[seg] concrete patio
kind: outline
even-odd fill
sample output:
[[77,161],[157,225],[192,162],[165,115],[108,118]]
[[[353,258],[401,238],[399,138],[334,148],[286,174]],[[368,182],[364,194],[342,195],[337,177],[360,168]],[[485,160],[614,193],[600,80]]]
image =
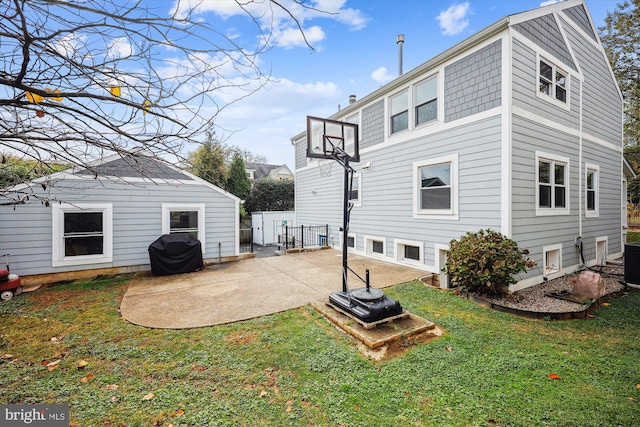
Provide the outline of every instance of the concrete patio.
[[[309,303],[325,302],[331,292],[341,290],[342,253],[335,250],[323,250],[275,257],[246,259],[226,264],[210,266],[199,272],[167,276],[154,276],[149,272],[136,273],[121,303],[121,314],[129,322],[146,327],[176,329],[209,326],[240,321],[301,307]],[[383,288],[417,279],[427,273],[421,270],[349,254],[349,266],[364,278],[366,268],[370,270],[371,287]],[[351,289],[365,286],[351,274],[348,281]]]

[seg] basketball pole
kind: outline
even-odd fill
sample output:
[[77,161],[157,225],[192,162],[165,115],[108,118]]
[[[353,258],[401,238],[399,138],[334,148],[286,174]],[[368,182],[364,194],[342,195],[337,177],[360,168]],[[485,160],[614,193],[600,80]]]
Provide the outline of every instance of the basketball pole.
[[349,184],[350,169],[349,162],[349,157],[345,152],[344,159],[344,181],[343,204],[343,231],[342,248],[343,252],[342,261],[342,291],[346,293],[348,292],[347,278],[348,272],[348,258],[347,254],[348,248],[348,235],[349,213],[350,187]]

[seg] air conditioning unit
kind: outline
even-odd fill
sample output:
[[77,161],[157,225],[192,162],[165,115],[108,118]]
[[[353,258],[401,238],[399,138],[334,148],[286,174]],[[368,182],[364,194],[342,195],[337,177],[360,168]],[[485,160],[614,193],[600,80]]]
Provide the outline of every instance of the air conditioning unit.
[[625,268],[625,283],[630,284],[640,285],[640,243],[626,243],[625,246],[625,258],[624,262]]

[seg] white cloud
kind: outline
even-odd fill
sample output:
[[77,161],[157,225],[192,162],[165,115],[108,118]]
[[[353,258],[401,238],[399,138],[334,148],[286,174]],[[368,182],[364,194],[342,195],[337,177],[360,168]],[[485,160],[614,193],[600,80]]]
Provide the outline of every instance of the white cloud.
[[381,83],[385,83],[389,81],[393,80],[394,76],[389,73],[386,67],[380,67],[372,72],[371,74],[371,78],[375,81]]
[[300,47],[306,46],[306,43],[313,45],[321,41],[325,38],[325,32],[318,26],[313,26],[304,30],[304,35],[298,28],[287,28],[279,34],[273,34],[278,40],[278,45],[285,48]]
[[540,3],[540,7],[548,6],[549,5],[561,2],[565,0],[548,0]]
[[[359,30],[365,28],[370,19],[358,9],[344,7],[346,0],[316,0],[306,3],[295,0],[279,0],[281,7],[267,0],[258,1],[240,2],[236,0],[175,0],[170,12],[180,18],[186,18],[189,14],[198,15],[209,13],[213,13],[225,19],[238,15],[252,16],[263,32],[282,47],[289,48],[296,46],[306,47],[304,40],[305,36],[311,45],[324,39],[324,32],[319,25],[310,26],[306,25],[310,21],[320,19],[330,19],[349,26],[353,30]],[[300,32],[302,28],[304,37]],[[291,16],[295,17],[296,23]]]
[[120,37],[112,41],[107,50],[107,57],[120,59],[123,58],[127,58],[131,57],[134,53],[133,47],[126,38]]
[[461,4],[452,4],[447,10],[443,11],[436,17],[442,30],[442,35],[454,35],[460,33],[468,26],[469,22],[467,18],[470,13],[469,7],[469,3],[466,2]]

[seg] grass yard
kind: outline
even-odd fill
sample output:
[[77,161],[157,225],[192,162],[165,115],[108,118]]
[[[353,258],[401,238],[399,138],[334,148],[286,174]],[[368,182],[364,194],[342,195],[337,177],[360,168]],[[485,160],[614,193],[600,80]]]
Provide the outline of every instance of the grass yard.
[[640,231],[629,231],[627,235],[627,243],[638,242],[640,242]]
[[446,331],[444,336],[410,349],[403,355],[384,362],[371,362],[360,355],[353,341],[345,336],[309,307],[229,325],[187,330],[152,330],[128,324],[118,316],[118,305],[128,283],[125,278],[54,286],[0,304],[0,403],[69,403],[73,426],[438,426],[640,426],[640,291],[636,290],[600,309],[594,319],[546,322],[522,319],[480,307],[453,294],[428,288],[416,282],[398,286],[386,292],[411,311],[437,323]]

